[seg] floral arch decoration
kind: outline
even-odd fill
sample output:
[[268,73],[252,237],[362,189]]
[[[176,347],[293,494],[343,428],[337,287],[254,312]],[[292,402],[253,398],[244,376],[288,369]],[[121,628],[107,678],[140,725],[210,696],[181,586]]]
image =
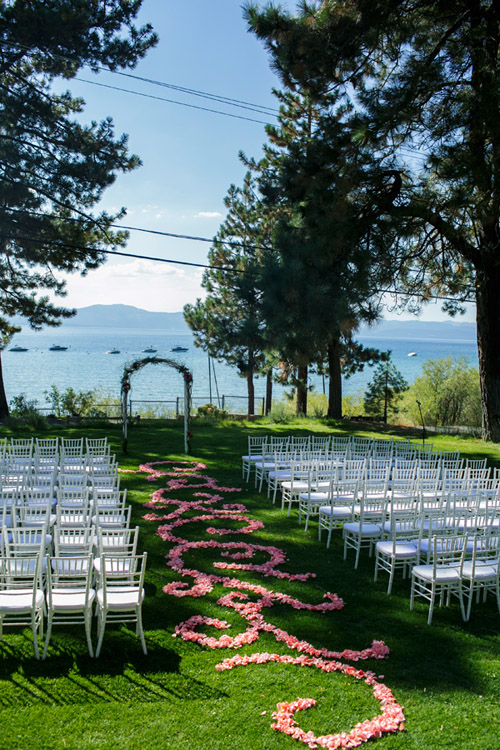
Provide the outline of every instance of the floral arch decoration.
[[128,407],[129,395],[131,388],[131,377],[145,366],[150,364],[154,365],[161,364],[172,367],[182,374],[184,382],[184,451],[187,455],[190,451],[190,440],[191,436],[190,425],[191,400],[192,384],[193,379],[192,374],[186,366],[174,360],[157,357],[147,357],[128,364],[125,366],[121,382],[121,397],[123,429],[123,449],[126,453],[128,442]]

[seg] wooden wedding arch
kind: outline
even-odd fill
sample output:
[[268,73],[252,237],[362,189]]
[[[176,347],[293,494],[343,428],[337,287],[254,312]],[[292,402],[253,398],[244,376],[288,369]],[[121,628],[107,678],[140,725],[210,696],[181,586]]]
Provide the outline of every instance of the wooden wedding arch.
[[151,364],[154,365],[163,364],[174,368],[183,376],[184,384],[184,451],[187,455],[190,451],[190,440],[191,436],[190,425],[191,397],[193,379],[190,370],[184,365],[174,360],[157,357],[148,357],[131,362],[125,366],[121,382],[121,395],[123,430],[123,450],[126,454],[128,443],[128,407],[129,395],[131,388],[131,379],[133,375],[147,365]]

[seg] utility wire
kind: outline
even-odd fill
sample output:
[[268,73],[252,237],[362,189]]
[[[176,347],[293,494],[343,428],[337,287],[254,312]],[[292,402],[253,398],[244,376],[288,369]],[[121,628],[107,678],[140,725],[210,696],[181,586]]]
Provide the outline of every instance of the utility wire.
[[198,110],[217,114],[228,117],[257,123],[259,124],[270,125],[271,123],[243,116],[225,112],[202,106],[178,101],[150,94],[139,92],[121,87],[111,85],[85,79],[75,76],[75,80],[108,89],[119,91],[141,97],[164,102],[171,103]]
[[[122,251],[96,248],[57,240],[50,243],[52,245],[63,248],[78,250],[90,253],[94,253],[138,259],[188,266],[207,269],[211,269],[234,273],[241,273],[243,270],[228,267],[184,261],[149,256],[142,254],[126,253]],[[10,240],[18,240],[28,242],[33,242],[43,244],[49,244],[45,239],[40,239],[33,237],[27,237],[11,235],[0,233],[0,238]]]
[[[102,66],[98,66],[93,68],[89,65],[84,65],[84,67],[128,78],[153,85],[159,86],[181,92],[189,95],[203,98],[231,106],[247,109],[266,115],[277,116],[279,111],[278,109],[234,98],[190,88],[154,79],[123,72]],[[14,44],[0,40],[0,45],[23,49],[29,52],[33,48],[19,43]],[[79,63],[77,59],[52,53],[48,53],[52,58],[72,63]]]
[[[211,243],[218,243],[241,249],[264,250],[269,250],[269,247],[262,246],[221,239],[187,235],[143,228],[120,224],[109,224],[110,228],[139,232],[178,239],[182,239],[200,242]],[[42,212],[30,211],[26,211],[9,207],[5,210],[12,213],[27,214],[31,216],[37,216],[41,217],[48,216]],[[84,221],[84,218],[72,217],[67,217],[66,220],[78,223]],[[97,228],[100,225],[96,221]]]
[[[118,256],[151,261],[215,270],[232,273],[244,273],[244,270],[235,268],[190,262],[158,257],[148,256],[143,254],[127,253],[122,251],[92,248],[92,247],[58,241],[53,244],[59,247],[63,247],[82,251],[99,253],[107,255]],[[422,297],[424,300],[424,295],[414,292],[408,292],[404,290],[392,289],[375,289],[374,293],[408,296],[409,297]],[[439,295],[425,295],[425,299],[432,299],[462,303],[475,304],[474,300],[462,300],[455,298]],[[0,238],[4,239],[28,241],[43,243],[47,243],[47,240],[30,237],[22,237],[0,233]]]

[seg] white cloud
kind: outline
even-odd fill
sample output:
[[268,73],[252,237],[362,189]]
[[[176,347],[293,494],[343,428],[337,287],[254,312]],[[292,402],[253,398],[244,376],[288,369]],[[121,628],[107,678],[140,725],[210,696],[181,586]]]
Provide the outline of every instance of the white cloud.
[[193,217],[196,218],[215,218],[220,217],[223,215],[219,212],[215,211],[209,212],[211,211],[201,211],[203,212],[199,212]]

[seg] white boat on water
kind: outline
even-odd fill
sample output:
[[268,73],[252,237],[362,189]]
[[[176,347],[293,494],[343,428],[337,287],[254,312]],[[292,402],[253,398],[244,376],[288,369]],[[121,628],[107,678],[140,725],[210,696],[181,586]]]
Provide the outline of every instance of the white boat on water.
[[23,347],[19,346],[15,346],[10,348],[10,351],[15,352],[24,352],[28,351],[28,348]]
[[406,356],[411,357],[417,356],[417,353],[415,352],[411,352]]
[[157,351],[157,349],[152,346],[149,347],[142,350],[143,353],[156,353]]
[[49,348],[50,351],[66,351],[68,348],[69,347],[58,345],[54,345]]
[[120,350],[114,349],[106,351],[106,354],[120,354]]
[[184,352],[188,351],[188,348],[180,346],[177,346],[170,349],[171,352]]

